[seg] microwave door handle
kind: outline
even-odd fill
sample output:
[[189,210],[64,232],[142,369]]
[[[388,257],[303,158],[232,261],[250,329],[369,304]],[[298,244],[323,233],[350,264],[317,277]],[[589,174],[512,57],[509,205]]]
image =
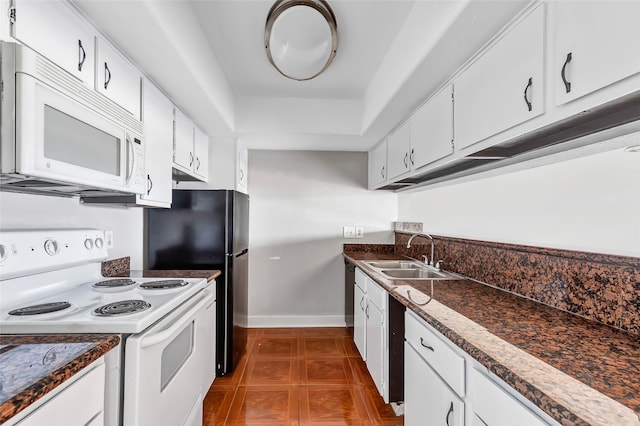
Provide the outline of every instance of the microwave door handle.
[[[178,314],[178,321],[174,322],[170,327],[162,331],[143,337],[140,343],[141,348],[147,348],[168,340],[174,337],[184,326],[190,322],[193,315],[214,299],[213,295],[209,290],[204,290],[198,301],[193,304],[186,312],[182,311]],[[170,320],[175,321],[175,317]]]
[[135,155],[133,144],[130,137],[126,135],[127,153],[127,162],[128,168],[126,178],[126,185],[129,186],[131,179],[132,179],[136,164],[136,160]]

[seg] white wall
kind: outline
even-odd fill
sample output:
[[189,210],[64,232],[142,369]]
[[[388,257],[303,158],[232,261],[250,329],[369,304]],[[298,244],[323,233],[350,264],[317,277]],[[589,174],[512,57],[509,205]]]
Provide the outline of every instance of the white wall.
[[399,196],[399,220],[424,221],[424,230],[434,234],[529,245],[631,256],[640,256],[640,153],[630,153],[617,150],[507,174]]
[[[392,222],[397,220],[397,194],[385,192],[371,192],[366,190],[367,168],[367,153],[339,152],[265,151],[250,150],[249,158],[250,232],[249,309],[249,325],[254,326],[344,325],[344,266],[341,246],[345,242],[362,242],[389,243],[393,241]],[[362,225],[365,229],[365,240],[344,240],[342,236],[343,225]]]
[[109,250],[109,259],[127,256],[131,256],[131,269],[141,269],[143,265],[143,212],[141,208],[107,207],[91,205],[80,205],[78,198],[67,198],[0,192],[0,229],[15,228],[72,228],[89,227],[104,230],[112,230],[114,234],[114,248]]

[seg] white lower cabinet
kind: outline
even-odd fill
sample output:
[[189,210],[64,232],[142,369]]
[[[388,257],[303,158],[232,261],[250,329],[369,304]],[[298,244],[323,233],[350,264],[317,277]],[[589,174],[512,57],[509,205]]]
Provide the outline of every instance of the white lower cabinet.
[[83,371],[77,373],[79,377],[65,387],[64,383],[54,390],[51,396],[47,395],[49,399],[29,414],[21,421],[14,423],[10,420],[5,425],[10,426],[69,426],[104,425],[104,417],[105,366],[102,358],[94,363],[95,367],[86,367],[87,372]]
[[464,426],[464,403],[445,383],[420,356],[409,343],[405,343],[405,409],[404,426],[411,426]]
[[388,313],[388,296],[387,292],[364,274],[360,269],[356,268],[356,284],[354,288],[354,341],[380,394],[386,402],[389,402],[389,388],[388,384],[389,368],[389,349],[388,334],[386,328]]
[[405,311],[405,367],[404,376],[405,426],[515,426],[541,426],[558,424],[532,404],[526,405],[524,398],[497,377],[493,377],[484,367],[411,311]]

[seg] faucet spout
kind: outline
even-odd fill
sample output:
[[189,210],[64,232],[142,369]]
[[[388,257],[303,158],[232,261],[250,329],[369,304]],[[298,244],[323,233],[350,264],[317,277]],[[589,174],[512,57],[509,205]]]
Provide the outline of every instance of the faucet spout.
[[423,237],[428,238],[430,239],[431,247],[431,255],[430,260],[427,265],[433,266],[434,260],[434,240],[432,236],[428,234],[422,233],[414,233],[416,234],[412,234],[407,243],[406,249],[411,247],[411,242],[417,237]]

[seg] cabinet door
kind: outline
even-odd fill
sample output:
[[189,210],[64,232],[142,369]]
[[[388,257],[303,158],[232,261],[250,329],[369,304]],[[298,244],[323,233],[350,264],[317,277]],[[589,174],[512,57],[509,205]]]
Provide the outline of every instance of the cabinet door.
[[128,62],[114,47],[102,39],[98,39],[97,50],[96,90],[109,98],[131,113],[136,119],[140,120],[141,90],[141,76],[135,67]]
[[194,173],[206,181],[208,177],[208,160],[209,142],[208,135],[198,128],[194,126],[194,162],[193,169]]
[[453,111],[452,86],[448,86],[443,90],[435,95],[414,114],[411,120],[411,156],[413,168],[418,168],[451,154],[453,150]]
[[411,168],[410,154],[411,144],[411,133],[409,121],[407,121],[391,135],[388,137],[388,179],[390,180],[410,170]]
[[383,312],[368,300],[366,307],[366,352],[367,356],[366,363],[370,374],[380,394],[384,395],[384,388],[385,384],[384,369],[385,334],[384,317]]
[[567,1],[550,2],[550,11],[553,17],[554,27],[553,82],[556,105],[560,105],[630,76],[640,71],[640,1]]
[[237,188],[239,191],[247,193],[248,191],[248,181],[247,177],[248,163],[248,148],[238,145],[237,156],[236,176]]
[[369,188],[373,188],[385,182],[387,177],[387,141],[384,140],[372,149],[368,154],[368,184]]
[[544,112],[543,92],[544,36],[544,4],[529,14],[480,57],[454,81],[455,97],[454,109],[455,123],[454,137],[457,149],[461,149],[538,116]]
[[95,37],[92,28],[87,24],[63,2],[15,0],[15,21],[11,27],[13,37],[49,59],[92,88],[94,87],[94,65]]
[[185,171],[189,172],[193,169],[194,155],[193,149],[194,147],[194,124],[179,110],[174,108],[174,153],[173,160],[174,164]]
[[405,409],[404,426],[464,426],[464,404],[413,349],[409,344],[405,343],[405,394],[404,405]]
[[173,106],[170,100],[163,95],[153,84],[145,79],[144,86],[143,117],[145,128],[146,149],[145,154],[145,162],[147,174],[147,191],[140,197],[144,200],[170,204],[172,197],[172,174],[171,170],[173,142]]
[[354,342],[364,361],[367,359],[366,349],[366,317],[365,313],[366,307],[366,296],[363,290],[359,286],[355,285],[354,288]]

